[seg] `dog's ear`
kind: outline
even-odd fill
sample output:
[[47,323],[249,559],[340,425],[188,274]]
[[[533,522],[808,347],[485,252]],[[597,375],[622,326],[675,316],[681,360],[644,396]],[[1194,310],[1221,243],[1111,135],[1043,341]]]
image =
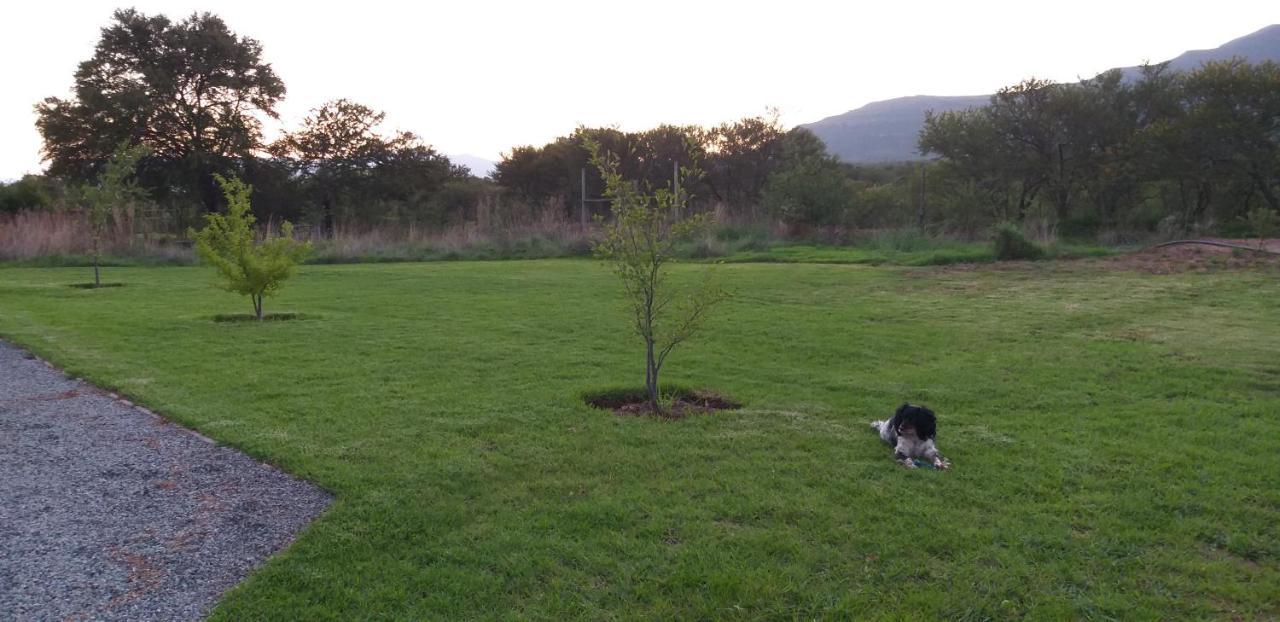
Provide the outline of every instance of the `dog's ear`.
[[920,438],[925,440],[934,438],[936,435],[936,416],[932,410],[924,407],[917,408],[918,415],[916,425]]

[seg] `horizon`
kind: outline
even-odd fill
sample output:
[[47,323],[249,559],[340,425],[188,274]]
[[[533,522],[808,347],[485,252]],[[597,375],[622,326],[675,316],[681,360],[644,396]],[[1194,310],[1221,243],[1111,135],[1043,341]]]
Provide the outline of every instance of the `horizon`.
[[[932,18],[921,23],[919,7],[878,7],[874,9],[828,8],[812,2],[774,9],[763,3],[684,6],[669,2],[643,13],[614,8],[609,13],[585,3],[558,3],[553,6],[505,4],[505,8],[443,7],[390,7],[374,2],[358,17],[323,8],[304,13],[287,6],[261,6],[237,0],[212,6],[183,1],[133,2],[138,11],[180,19],[199,10],[219,15],[237,35],[258,40],[289,92],[265,126],[267,139],[295,126],[312,108],[342,96],[388,113],[383,131],[409,130],[443,154],[499,161],[500,154],[520,145],[542,145],[580,125],[640,130],[664,123],[710,125],[778,109],[786,127],[818,121],[877,101],[910,96],[982,95],[1031,76],[1062,82],[1091,76],[1111,68],[1168,60],[1184,52],[1213,48],[1280,22],[1280,10],[1231,1],[1207,16],[1188,3],[1083,4],[1065,15],[1008,2],[987,2],[982,11],[932,2],[925,10]],[[8,58],[27,58],[40,49],[34,59],[10,69],[18,74],[0,97],[0,124],[7,139],[0,144],[0,181],[43,171],[33,106],[46,96],[68,96],[76,66],[90,56],[114,9],[131,6],[78,1],[19,6],[0,34],[0,48]],[[604,54],[580,54],[582,38],[628,44]],[[611,71],[623,77],[603,80],[626,88],[607,89],[595,77]],[[736,54],[734,63],[715,62],[726,50]],[[1052,19],[1056,29],[1045,34],[1038,25]],[[565,59],[572,59],[582,69],[574,75]],[[997,10],[1004,20],[986,18]],[[670,97],[671,91],[697,96]]]

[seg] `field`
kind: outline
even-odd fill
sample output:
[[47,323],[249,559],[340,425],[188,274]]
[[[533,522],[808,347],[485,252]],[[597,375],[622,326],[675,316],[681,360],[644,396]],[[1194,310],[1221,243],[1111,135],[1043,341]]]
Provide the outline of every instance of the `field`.
[[[338,500],[291,548],[225,597],[214,619],[806,619],[810,618],[1087,619],[1275,619],[1280,614],[1280,277],[1273,268],[1151,275],[1093,260],[978,268],[732,263],[715,267],[733,294],[704,334],[671,357],[666,380],[723,391],[747,405],[741,410],[671,422],[607,414],[581,404],[582,392],[642,382],[643,356],[620,308],[612,275],[592,261],[568,260],[307,266],[266,309],[304,313],[303,319],[263,323],[211,321],[219,313],[248,313],[249,301],[214,289],[207,268],[107,268],[103,278],[126,286],[87,291],[67,286],[90,278],[86,268],[0,268],[0,334],[78,375],[114,388],[186,425],[327,488]],[[902,470],[866,425],[906,400],[922,402],[940,412],[939,447],[955,466],[950,472]]]

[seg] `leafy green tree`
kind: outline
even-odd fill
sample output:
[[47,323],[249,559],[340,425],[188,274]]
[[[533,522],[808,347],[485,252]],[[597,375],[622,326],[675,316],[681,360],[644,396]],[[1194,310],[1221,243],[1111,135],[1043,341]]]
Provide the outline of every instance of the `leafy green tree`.
[[37,127],[44,140],[43,153],[52,175],[84,180],[92,178],[121,142],[146,144],[153,152],[154,188],[171,187],[199,198],[209,212],[215,209],[219,198],[211,173],[226,170],[261,147],[261,116],[276,118],[275,105],[285,96],[285,86],[269,64],[262,60],[262,47],[256,40],[234,34],[220,18],[209,13],[196,13],[177,23],[162,15],[148,16],[130,8],[114,12],[113,23],[103,29],[92,57],[81,63],[75,74],[74,96],[69,99],[49,97],[37,105]]
[[428,197],[438,191],[447,180],[471,177],[465,167],[457,167],[410,132],[382,133],[379,128],[385,119],[385,113],[346,99],[337,99],[312,110],[299,129],[284,136],[271,145],[270,152],[279,158],[292,162],[305,190],[320,212],[320,222],[327,234],[332,233],[339,215],[372,221],[369,214],[357,214],[359,210],[369,211],[373,205],[390,201],[412,201],[424,208]]
[[25,175],[20,179],[8,184],[0,182],[0,213],[11,213],[26,210],[33,210],[46,209],[53,205],[55,200],[55,189],[48,177],[41,175],[30,175]]
[[84,187],[81,192],[91,233],[95,288],[101,286],[100,273],[100,259],[102,239],[115,211],[131,203],[146,200],[146,192],[137,185],[135,177],[138,162],[151,152],[145,145],[128,146],[122,143],[108,161],[96,184]]
[[[966,190],[979,201],[988,205],[991,219],[997,221],[1025,217],[1027,207],[1037,191],[1036,180],[1018,175],[1018,167],[1007,165],[1018,157],[1009,151],[1004,138],[997,129],[986,108],[944,112],[939,114],[928,112],[920,136],[919,147],[922,153],[940,155],[944,165],[957,178],[970,180]],[[1017,201],[1012,200],[1016,189]]]
[[750,213],[759,204],[767,179],[779,166],[787,133],[780,121],[776,111],[771,111],[767,116],[746,118],[733,122],[724,123],[708,131],[704,140],[708,158],[706,179],[711,191],[716,198],[740,213]]
[[[627,306],[637,335],[645,342],[645,385],[650,407],[654,413],[662,412],[659,397],[659,375],[672,350],[695,334],[713,307],[727,297],[725,292],[712,280],[709,271],[697,290],[684,291],[669,282],[668,266],[675,258],[675,246],[680,241],[706,231],[711,223],[710,214],[704,213],[678,218],[688,203],[686,185],[652,188],[627,179],[620,173],[618,156],[603,150],[598,142],[590,138],[585,142],[593,163],[604,181],[605,195],[611,202],[611,221],[602,219],[603,237],[594,247],[596,257],[609,263],[622,282]],[[683,178],[697,177],[696,169],[686,168],[681,171]]]
[[857,190],[837,161],[829,157],[807,157],[796,162],[789,168],[775,172],[769,177],[762,195],[762,203],[769,212],[794,228],[809,226],[828,226],[844,224],[854,206]]
[[1214,161],[1229,168],[1232,174],[1252,186],[1272,209],[1280,210],[1280,64],[1269,61],[1254,65],[1238,58],[1227,61],[1207,63],[1187,76],[1185,84],[1189,120],[1199,140],[1206,144]]
[[227,205],[226,214],[216,213],[206,215],[206,226],[198,232],[189,229],[188,234],[195,239],[197,251],[201,258],[215,267],[222,281],[221,286],[226,290],[251,297],[256,319],[263,320],[263,298],[277,292],[285,280],[294,274],[297,265],[311,250],[311,242],[299,242],[292,237],[292,223],[283,221],[278,235],[267,235],[262,241],[256,241],[254,228],[255,218],[251,211],[250,198],[252,188],[238,179],[214,175],[223,192]]

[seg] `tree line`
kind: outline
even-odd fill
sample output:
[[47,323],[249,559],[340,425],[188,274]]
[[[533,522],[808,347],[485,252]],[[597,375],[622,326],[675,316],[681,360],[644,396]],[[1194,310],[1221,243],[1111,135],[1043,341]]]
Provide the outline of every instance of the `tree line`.
[[329,231],[340,225],[443,226],[470,217],[477,204],[487,200],[563,209],[565,218],[577,216],[573,206],[581,198],[583,170],[589,172],[589,194],[598,199],[605,190],[599,174],[589,163],[584,141],[590,138],[623,157],[629,178],[667,182],[674,168],[701,162],[707,173],[694,193],[731,206],[757,206],[767,178],[796,148],[826,154],[819,140],[801,130],[786,132],[775,115],[749,118],[711,128],[665,125],[648,131],[628,133],[609,128],[581,128],[542,147],[520,146],[505,154],[492,180],[480,180],[410,132],[385,130],[383,112],[343,98],[317,106],[300,124],[272,142],[264,139],[263,120],[279,118],[276,109],[288,91],[256,40],[236,34],[216,15],[199,12],[179,21],[127,9],[115,11],[89,59],[78,65],[71,97],[49,97],[35,105],[47,172],[0,187],[0,211],[83,203],[77,190],[98,184],[112,157],[133,146],[146,146],[146,155],[137,163],[137,183],[170,230],[181,231],[226,204],[215,177],[231,175],[254,186],[254,212],[261,223],[290,219]]
[[1001,90],[982,108],[928,115],[919,140],[921,152],[939,156],[934,168],[940,207],[953,218],[978,222],[1048,220],[1070,234],[1115,230],[1164,230],[1171,234],[1188,234],[1203,228],[1229,229],[1280,207],[1280,65],[1233,60],[1208,63],[1189,73],[1171,72],[1166,64],[1143,66],[1133,80],[1117,69],[1077,83],[1055,84],[1033,78]]
[[35,106],[47,171],[0,187],[0,212],[62,205],[86,209],[113,156],[140,145],[146,152],[136,166],[136,185],[162,228],[179,233],[226,205],[216,175],[241,179],[254,188],[253,213],[262,224],[290,220],[326,233],[341,227],[442,227],[475,219],[480,209],[537,212],[573,222],[582,217],[582,206],[603,215],[606,182],[590,161],[587,144],[618,155],[619,174],[650,188],[663,187],[681,167],[702,171],[684,182],[690,212],[712,211],[736,221],[783,223],[794,231],[911,227],[976,235],[1001,222],[1052,227],[1071,236],[1119,230],[1186,232],[1208,227],[1229,228],[1280,206],[1280,66],[1236,60],[1208,64],[1190,73],[1174,73],[1165,65],[1144,66],[1134,79],[1117,70],[1078,83],[1058,84],[1032,78],[1001,90],[982,108],[927,115],[918,143],[928,162],[869,165],[842,164],[808,129],[782,127],[775,112],[708,127],[665,125],[642,131],[581,127],[542,146],[516,146],[503,156],[490,179],[478,179],[411,132],[384,129],[385,113],[346,98],[323,103],[273,142],[264,139],[263,120],[274,119],[287,90],[256,40],[236,34],[216,14],[198,13],[177,21],[128,9],[116,11],[89,58],[76,70],[72,97],[49,97]]

